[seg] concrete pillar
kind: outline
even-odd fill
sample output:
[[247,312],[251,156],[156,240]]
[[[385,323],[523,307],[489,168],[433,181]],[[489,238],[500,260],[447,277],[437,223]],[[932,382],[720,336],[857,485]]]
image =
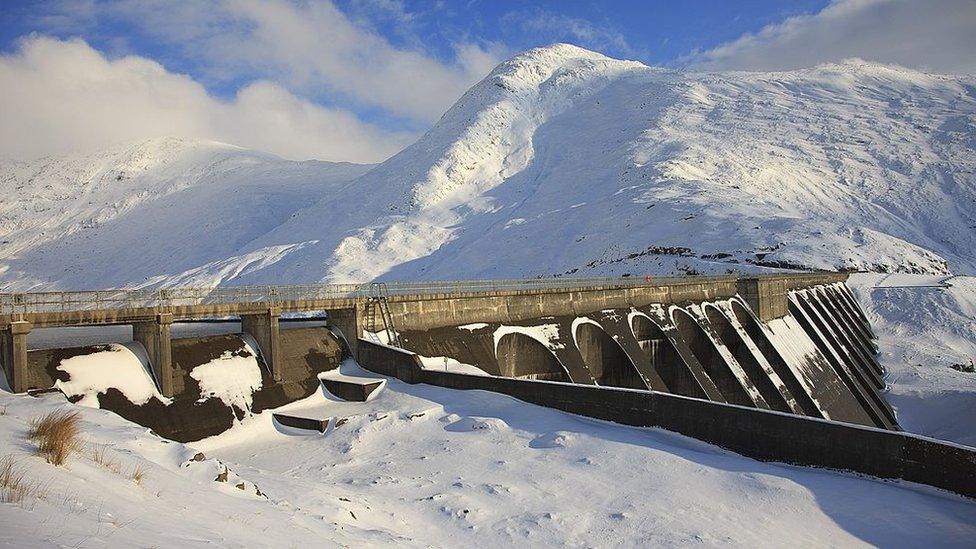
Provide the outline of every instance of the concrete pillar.
[[26,321],[13,321],[8,326],[4,327],[0,336],[0,358],[2,362],[10,389],[15,393],[22,393],[29,389],[28,383],[27,340],[32,327],[31,323]]
[[177,391],[177,382],[172,360],[171,334],[172,314],[168,313],[156,314],[155,320],[133,324],[133,339],[143,345],[147,352],[152,370],[155,376],[161,393],[167,397],[174,397]]
[[351,354],[353,358],[358,360],[358,339],[364,334],[365,318],[365,310],[366,304],[357,304],[356,308],[346,309],[328,310],[329,324],[339,330],[345,338]]
[[760,320],[764,322],[778,318],[782,318],[788,314],[788,289],[785,279],[751,278],[742,278],[737,281],[737,290],[739,294],[749,305]]
[[248,315],[241,315],[242,331],[254,338],[258,345],[261,353],[275,381],[282,381],[282,370],[283,364],[279,322],[281,311],[280,307],[270,307],[267,311],[260,314]]

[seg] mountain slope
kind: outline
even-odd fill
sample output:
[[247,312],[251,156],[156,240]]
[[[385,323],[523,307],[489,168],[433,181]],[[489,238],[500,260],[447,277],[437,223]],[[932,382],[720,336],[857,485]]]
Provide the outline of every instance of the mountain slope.
[[[0,172],[0,194],[13,199],[0,202],[0,275],[3,287],[21,290],[34,287],[94,288],[154,283],[230,254],[305,206],[372,167],[343,163],[285,161],[274,156],[219,143],[162,138],[93,155],[76,156],[5,165]],[[239,261],[224,266],[218,277],[246,270],[251,263]],[[250,256],[256,266],[274,255],[275,249]]]
[[[0,260],[0,282],[31,280],[53,287],[341,281],[645,274],[786,268],[863,269],[888,272],[973,273],[976,265],[976,77],[935,75],[855,61],[781,73],[694,73],[655,69],[562,44],[526,52],[504,63],[462,97],[422,139],[373,169],[347,168],[344,176],[363,174],[350,183],[336,184],[335,167],[317,163],[287,163],[259,153],[236,152],[248,158],[248,167],[277,182],[252,195],[268,200],[225,204],[234,221],[211,237],[204,229],[191,234],[193,253],[183,254],[179,246],[145,247],[132,271],[111,270],[131,259],[129,225],[118,222],[99,226],[98,246],[78,247],[92,238],[22,232],[4,237],[17,247],[17,257]],[[224,169],[219,177],[200,172],[194,181],[240,185],[251,177],[230,177]],[[189,224],[205,211],[186,211],[179,224]],[[281,188],[303,189],[293,197],[281,198]],[[111,231],[120,239],[113,249]]]
[[970,272],[976,267],[976,155],[976,84],[971,77],[938,76],[858,62],[785,73],[681,73],[613,60],[569,45],[529,51],[503,64],[465,95],[427,135],[335,196],[327,197],[255,242],[248,250],[291,241],[319,241],[239,281],[306,280],[430,279],[673,272],[677,270],[717,271],[768,266],[942,273],[947,271]]

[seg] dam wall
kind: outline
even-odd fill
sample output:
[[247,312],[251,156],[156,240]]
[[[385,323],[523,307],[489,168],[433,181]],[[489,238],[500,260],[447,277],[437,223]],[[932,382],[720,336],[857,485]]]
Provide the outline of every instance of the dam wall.
[[886,479],[897,479],[929,485],[969,497],[976,497],[976,449],[905,433],[693,398],[667,393],[534,380],[484,376],[424,369],[419,358],[411,352],[363,340],[360,344],[360,364],[377,373],[398,378],[408,383],[423,383],[458,390],[481,390],[505,394],[523,401],[580,415],[637,427],[657,427],[692,437],[758,460],[849,471]]
[[[483,281],[444,283],[356,286],[271,287],[234,289],[216,288],[209,295],[190,288],[151,292],[119,290],[88,293],[0,295],[0,356],[9,385],[14,391],[72,387],[67,397],[96,402],[176,440],[190,440],[224,430],[243,416],[301,398],[315,390],[317,374],[335,368],[344,356],[362,357],[361,337],[393,336],[397,345],[431,359],[452,359],[495,376],[652,391],[729,404],[897,430],[896,418],[881,394],[885,387],[870,326],[845,285],[842,272],[738,277],[730,276],[645,280]],[[134,341],[121,348],[98,347],[27,351],[31,327],[120,325],[131,324]],[[123,381],[94,383],[84,392],[62,365],[96,353],[103,359],[127,356],[128,369],[111,375],[138,384],[137,398],[126,392]],[[173,325],[189,319],[240,320],[240,333],[200,338],[173,338]],[[295,328],[283,314],[314,314],[327,319],[328,327]],[[209,371],[218,371],[244,389],[209,389],[199,378]]]
[[[615,301],[576,301],[570,312],[555,306],[549,315],[530,317],[508,315],[484,316],[482,322],[437,326],[432,318],[423,319],[424,329],[400,329],[401,346],[424,357],[452,359],[478,368],[494,376],[547,380],[655,391],[714,401],[897,430],[896,416],[882,396],[884,371],[875,359],[876,350],[861,310],[846,299],[846,286],[841,282],[791,288],[775,280],[774,291],[783,292],[780,302],[772,307],[781,315],[764,321],[741,294],[726,295],[719,291],[685,291],[672,293],[691,300],[646,303],[632,300],[629,305],[593,310],[589,306],[621,305]],[[432,317],[471,320],[467,315]]]

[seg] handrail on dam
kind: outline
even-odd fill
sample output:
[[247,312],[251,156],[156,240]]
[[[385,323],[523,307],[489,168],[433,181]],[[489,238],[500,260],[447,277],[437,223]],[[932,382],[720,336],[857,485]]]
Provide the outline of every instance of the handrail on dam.
[[[120,309],[146,307],[188,306],[208,304],[274,303],[301,300],[338,299],[364,299],[377,296],[379,289],[376,283],[324,284],[151,288],[129,288],[73,291],[0,293],[0,315],[58,312],[99,309]],[[547,278],[495,280],[469,280],[384,283],[387,296],[452,294],[509,291],[523,291],[580,288],[627,288],[676,284],[730,281],[741,279],[742,275],[689,275],[678,277],[625,277]],[[800,277],[824,273],[797,273],[788,275],[781,274],[772,276]],[[755,275],[759,278],[771,275]]]

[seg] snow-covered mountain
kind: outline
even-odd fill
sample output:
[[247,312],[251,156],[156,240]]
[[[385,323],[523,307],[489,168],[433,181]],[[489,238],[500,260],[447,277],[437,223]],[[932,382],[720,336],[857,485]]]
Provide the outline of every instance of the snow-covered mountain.
[[[239,248],[276,226],[303,207],[367,171],[372,166],[343,163],[286,161],[277,157],[216,142],[198,142],[165,137],[107,151],[102,154],[43,159],[34,163],[0,163],[0,288],[21,290],[41,287],[84,288],[199,282],[191,276],[197,266],[238,253]],[[264,262],[274,261],[275,253],[290,248],[286,245],[240,260],[225,270],[212,266],[213,276],[230,278]]]
[[[22,203],[3,206],[0,282],[68,287],[128,284],[196,284],[520,277],[530,276],[668,273],[678,271],[718,272],[785,267],[967,274],[976,269],[976,77],[935,75],[857,61],[782,73],[705,73],[672,71],[611,59],[567,44],[527,51],[502,64],[469,91],[417,142],[375,168],[287,162],[270,156],[214,145],[193,145],[170,161],[147,166],[137,148],[100,165],[99,177],[80,195],[66,193],[64,182],[92,177],[76,163],[64,162],[43,170],[34,163],[5,171],[0,191]],[[174,227],[187,236],[187,251],[167,233]],[[136,168],[115,169],[127,163],[144,167],[141,178],[126,179]],[[192,208],[174,189],[188,187]],[[38,211],[17,217],[24,204]],[[206,189],[214,200],[196,200]]]

